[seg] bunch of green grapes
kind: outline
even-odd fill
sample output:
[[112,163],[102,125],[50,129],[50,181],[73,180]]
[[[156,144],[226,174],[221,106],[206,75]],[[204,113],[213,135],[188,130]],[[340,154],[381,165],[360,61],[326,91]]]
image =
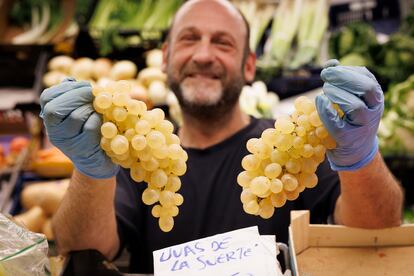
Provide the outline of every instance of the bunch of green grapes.
[[294,102],[295,110],[291,116],[284,116],[277,119],[273,128],[266,129],[259,138],[249,139],[246,145],[247,149],[250,153],[242,159],[242,166],[244,170],[237,176],[237,182],[243,189],[241,196],[244,211],[249,214],[258,215],[266,219],[272,217],[276,208],[281,207],[289,200],[295,200],[305,188],[312,188],[316,186],[318,181],[316,170],[319,164],[324,160],[326,149],[333,149],[336,145],[335,141],[331,138],[322,123],[316,110],[315,103],[305,96],[300,96]]
[[177,216],[179,212],[178,208],[183,202],[183,196],[177,192],[181,186],[180,177],[187,171],[186,163],[188,156],[181,146],[178,136],[173,133],[173,124],[165,119],[164,111],[157,108],[148,111],[145,102],[132,99],[129,95],[131,88],[127,81],[118,81],[103,87],[95,86],[93,92],[95,98],[93,104],[95,110],[103,116],[103,123],[101,127],[101,147],[111,159],[115,163],[125,168],[129,168],[131,177],[135,182],[146,182],[149,186],[143,191],[142,200],[147,205],[157,204],[152,207],[152,215],[159,219],[159,226],[162,231],[167,232],[173,228],[174,222],[173,217]]

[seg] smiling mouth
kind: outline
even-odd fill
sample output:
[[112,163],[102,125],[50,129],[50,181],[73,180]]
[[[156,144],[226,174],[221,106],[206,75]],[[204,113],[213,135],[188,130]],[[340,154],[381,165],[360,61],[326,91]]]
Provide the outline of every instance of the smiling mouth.
[[219,79],[219,77],[213,74],[194,73],[192,74],[188,74],[187,77],[192,78],[196,78],[211,79],[215,80]]

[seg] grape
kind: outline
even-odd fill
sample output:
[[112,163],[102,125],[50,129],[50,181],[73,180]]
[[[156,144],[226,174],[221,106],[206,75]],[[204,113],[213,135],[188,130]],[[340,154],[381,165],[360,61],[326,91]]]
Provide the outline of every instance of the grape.
[[242,160],[242,165],[243,169],[247,170],[248,171],[253,171],[259,168],[260,164],[260,161],[255,155],[251,154],[250,155],[246,155]]
[[113,96],[113,103],[115,106],[122,107],[127,105],[130,99],[130,98],[128,93],[119,92],[115,92]]
[[151,126],[150,126],[149,122],[143,119],[141,119],[137,121],[135,125],[135,130],[137,134],[145,135],[146,134],[151,130]]
[[185,161],[179,159],[177,160],[172,160],[170,167],[170,168],[172,172],[173,173],[178,176],[182,176],[186,171],[187,167]]
[[277,208],[281,207],[285,204],[287,199],[286,196],[285,192],[281,191],[283,192],[277,193],[273,193],[270,197],[272,204],[275,208]]
[[271,201],[270,198],[264,198],[266,199],[262,199],[259,204],[260,208],[259,213],[260,217],[265,218],[263,219],[268,219],[273,216],[274,212],[274,206],[273,206]]
[[160,147],[166,143],[165,138],[165,137],[162,133],[162,132],[156,130],[152,130],[146,135],[147,143],[150,147],[154,149]]
[[180,159],[181,151],[182,149],[180,145],[176,144],[170,144],[168,147],[168,157],[175,160]]
[[308,144],[313,145],[311,146],[315,146],[321,143],[321,140],[316,136],[315,131],[312,131],[308,132],[307,136],[307,140]]
[[108,139],[111,139],[115,137],[118,133],[118,131],[116,125],[111,122],[106,122],[102,124],[101,129],[102,136]]
[[258,196],[261,196],[267,193],[270,188],[270,181],[267,177],[263,176],[259,176],[252,179],[250,185],[251,192]]
[[286,169],[289,173],[295,174],[299,172],[301,169],[301,165],[300,161],[299,161],[295,159],[289,159],[286,163],[285,165]]
[[295,127],[295,126],[289,117],[282,117],[278,119],[277,120],[275,123],[275,130],[283,134],[288,134],[292,133]]
[[168,214],[173,217],[177,216],[179,214],[179,210],[178,207],[173,205],[174,206],[169,207]]
[[248,188],[245,189],[244,188],[240,196],[240,198],[242,203],[248,203],[248,202],[253,200],[257,200],[257,196],[251,192],[252,191]]
[[173,144],[180,144],[180,140],[178,136],[175,134],[173,133],[167,136],[166,137],[168,145]]
[[167,184],[168,178],[167,174],[163,171],[165,170],[157,169],[151,173],[151,179],[150,183],[155,186],[159,188],[161,188],[165,186]]
[[136,136],[135,134],[131,140],[131,144],[134,149],[138,151],[142,150],[146,147],[147,143],[147,138],[146,140],[145,136],[137,134]]
[[100,143],[101,148],[105,151],[107,151],[105,152],[111,151],[111,145],[110,147],[111,140],[104,137],[102,137]]
[[270,154],[272,149],[271,146],[267,145],[262,139],[256,139],[258,140],[251,141],[251,147],[252,153],[256,156],[261,159],[263,159],[267,158]]
[[116,135],[111,141],[110,147],[111,145],[111,150],[116,154],[120,155],[127,152],[129,148],[129,142],[127,138],[125,136],[121,135]]
[[[276,139],[278,134],[276,130],[272,128],[265,129],[261,136],[262,139],[265,144],[272,147],[274,146],[274,142]],[[253,138],[249,140],[256,139],[258,138]],[[247,147],[248,149],[248,146]]]
[[272,179],[276,178],[281,174],[282,170],[282,168],[280,164],[276,163],[271,163],[265,167],[264,171],[264,175],[270,179]]
[[147,172],[144,169],[139,163],[135,163],[131,166],[130,173],[131,177],[134,181],[139,182],[143,182],[146,177]]
[[317,127],[322,126],[322,123],[317,112],[318,111],[314,111],[310,114],[309,118],[309,122],[310,122],[312,126]]
[[134,129],[132,128],[130,128],[126,130],[123,135],[129,140],[127,141],[131,141],[133,137],[134,137],[136,133]]
[[175,193],[174,196],[174,204],[178,206],[182,205],[184,200],[183,196],[181,194],[177,193]]
[[301,171],[310,173],[314,173],[316,170],[319,164],[320,163],[316,162],[313,158],[305,158],[301,160]]
[[158,125],[164,118],[164,113],[161,109],[157,108],[155,108],[144,113],[142,119],[148,121],[150,127],[154,127]]
[[167,190],[173,192],[177,192],[181,187],[181,182],[180,178],[174,175],[169,175],[168,178],[167,182],[165,186],[165,190]]
[[162,206],[160,205],[154,205],[151,211],[151,213],[154,217],[159,218],[161,215],[162,210]]
[[112,111],[112,116],[114,120],[118,122],[122,122],[127,118],[128,114],[124,107],[114,107]]
[[157,148],[151,148],[151,151],[155,158],[156,157],[158,159],[164,159],[168,157],[168,146],[164,144]]
[[281,151],[277,149],[274,149],[271,154],[270,158],[273,163],[277,163],[281,165],[285,165],[287,161],[289,158],[289,154],[285,152]]
[[302,137],[306,136],[306,128],[302,126],[296,126],[295,131],[297,135],[297,136]]
[[270,180],[270,189],[272,193],[278,193],[282,191],[283,189],[283,184],[281,180],[277,178]]
[[147,205],[151,205],[159,201],[160,196],[160,192],[161,191],[150,188],[147,188],[143,191],[142,196],[142,201]]
[[153,172],[154,171],[159,168],[159,164],[156,158],[152,157],[150,157],[150,159],[146,161],[142,161],[141,163],[143,168],[147,171]]
[[312,127],[309,121],[309,119],[307,115],[303,114],[304,115],[300,115],[297,120],[297,125],[302,127],[307,131],[309,131],[311,128]]
[[163,216],[159,218],[159,225],[160,229],[164,232],[168,232],[171,231],[174,225],[174,221],[172,217],[170,216]]
[[282,184],[283,182],[283,187],[285,191],[293,191],[297,188],[298,184],[296,177],[291,174],[285,173],[281,178]]
[[133,99],[128,101],[126,106],[127,108],[128,114],[135,116],[142,115],[146,110],[145,103],[141,102],[142,101],[134,100]]
[[312,188],[316,186],[318,181],[317,175],[314,173],[301,172],[298,176],[298,181],[307,188]]
[[167,190],[165,190],[160,193],[159,201],[160,203],[163,207],[169,207],[174,205],[175,203],[175,193]]
[[161,132],[166,136],[173,133],[174,129],[174,127],[172,123],[166,120],[162,120],[156,127],[156,131],[157,130]]
[[287,200],[288,200],[292,201],[297,199],[299,196],[299,191],[295,191],[297,190],[293,191],[287,191],[285,192]]
[[252,200],[243,205],[243,208],[246,213],[254,215],[259,211],[260,207],[256,200]]
[[293,146],[295,149],[299,149],[303,148],[303,147],[305,143],[305,139],[302,137],[296,136],[298,137],[294,137],[293,142]]
[[282,151],[287,151],[293,146],[293,142],[294,136],[293,136],[290,134],[279,134],[275,142],[275,146],[278,147],[276,148]]
[[309,144],[305,144],[303,147],[302,152],[302,156],[306,158],[307,158],[311,157],[314,153],[314,151],[313,146]]
[[137,152],[137,157],[142,161],[147,161],[151,159],[152,157],[152,153],[150,147],[146,146],[145,148]]
[[237,182],[241,187],[245,187],[245,188],[249,187],[250,183],[252,179],[252,178],[247,171],[242,171],[242,172],[238,174],[237,178]]
[[109,93],[105,92],[101,92],[100,94],[95,97],[95,102],[97,107],[104,110],[110,107],[111,107],[112,103],[112,97]]

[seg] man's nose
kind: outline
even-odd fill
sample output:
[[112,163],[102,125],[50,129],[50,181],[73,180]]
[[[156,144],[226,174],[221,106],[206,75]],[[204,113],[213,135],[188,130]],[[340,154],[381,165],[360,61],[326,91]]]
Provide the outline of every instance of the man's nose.
[[213,51],[212,46],[209,40],[206,39],[202,39],[199,44],[198,47],[197,46],[193,55],[193,60],[196,64],[201,65],[207,65],[212,63],[214,59]]

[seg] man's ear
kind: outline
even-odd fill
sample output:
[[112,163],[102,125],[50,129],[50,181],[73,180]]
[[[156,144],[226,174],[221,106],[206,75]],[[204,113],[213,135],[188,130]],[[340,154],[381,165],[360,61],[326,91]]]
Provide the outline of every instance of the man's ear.
[[250,52],[247,57],[243,69],[244,77],[247,83],[249,83],[253,81],[255,76],[256,66],[256,57],[255,53],[251,52]]
[[161,68],[164,73],[166,73],[167,69],[167,65],[168,49],[168,42],[164,42],[162,46],[162,50],[163,56],[162,66]]

